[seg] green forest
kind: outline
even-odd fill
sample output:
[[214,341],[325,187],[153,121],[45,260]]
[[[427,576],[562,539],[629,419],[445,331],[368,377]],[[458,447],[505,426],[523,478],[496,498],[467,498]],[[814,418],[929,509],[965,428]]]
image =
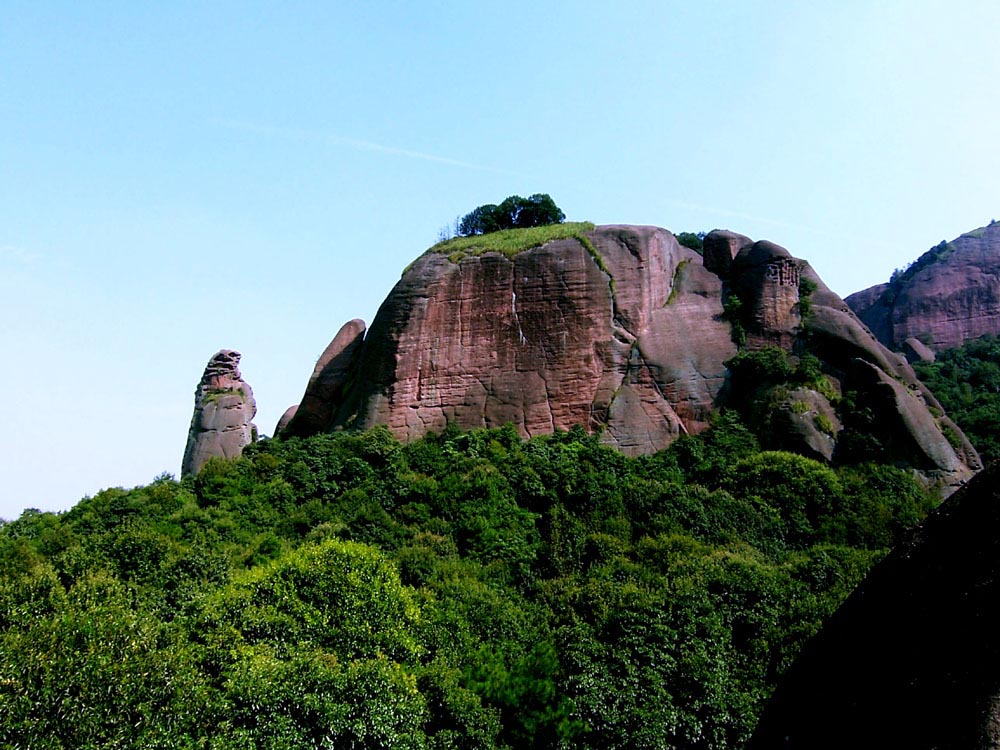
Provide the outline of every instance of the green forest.
[[[769,695],[802,646],[880,558],[934,507],[936,500],[909,470],[875,462],[831,466],[791,453],[763,449],[750,425],[761,415],[730,410],[700,436],[685,436],[654,456],[627,457],[579,428],[525,441],[513,427],[463,432],[454,428],[404,445],[385,428],[255,443],[237,460],[211,459],[199,474],[179,481],[165,474],[143,488],[105,490],[58,515],[30,510],[0,526],[0,746],[15,748],[194,748],[216,750],[327,748],[739,748],[746,742]],[[1000,341],[989,337],[947,352],[917,371],[989,461],[999,455]]]
[[916,364],[915,369],[922,382],[928,386],[944,407],[949,416],[959,425],[981,454],[985,465],[1000,458],[1000,339],[994,336],[985,336],[955,348],[939,353],[934,362]]
[[402,445],[386,429],[258,442],[235,461],[211,460],[196,478],[160,477],[144,488],[104,490],[61,515],[28,511],[0,528],[0,746],[19,748],[653,748],[732,748],[746,741],[766,698],[799,649],[887,549],[931,508],[934,501],[905,470],[873,464],[835,468],[789,453],[764,451],[732,411],[700,437],[684,437],[657,455],[628,458],[578,429],[525,441],[512,428],[444,433]]

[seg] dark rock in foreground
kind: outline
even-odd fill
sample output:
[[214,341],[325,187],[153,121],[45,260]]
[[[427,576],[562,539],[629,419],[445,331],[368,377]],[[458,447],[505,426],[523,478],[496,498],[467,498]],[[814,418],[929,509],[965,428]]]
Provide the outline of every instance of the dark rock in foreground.
[[997,603],[1000,599],[1000,465],[994,465],[949,499],[918,528],[911,537],[877,566],[802,652],[778,687],[749,745],[750,750],[819,750],[851,748],[905,748],[909,750],[968,750],[1000,747],[1000,640],[997,636]]

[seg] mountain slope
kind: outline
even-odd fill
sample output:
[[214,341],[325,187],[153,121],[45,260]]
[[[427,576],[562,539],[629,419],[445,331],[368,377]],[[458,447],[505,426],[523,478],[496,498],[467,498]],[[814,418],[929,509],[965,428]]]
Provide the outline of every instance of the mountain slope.
[[898,351],[909,341],[915,340],[935,351],[956,347],[968,340],[989,334],[1000,335],[1000,224],[994,223],[964,234],[950,242],[944,242],[927,252],[905,270],[896,273],[891,281],[850,295],[845,300],[885,346]]

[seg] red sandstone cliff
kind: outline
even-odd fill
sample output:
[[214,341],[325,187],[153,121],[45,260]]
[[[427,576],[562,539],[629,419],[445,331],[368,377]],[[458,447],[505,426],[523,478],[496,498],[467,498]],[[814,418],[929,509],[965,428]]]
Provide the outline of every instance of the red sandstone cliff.
[[[525,437],[581,425],[629,454],[651,452],[669,445],[680,433],[701,431],[728,397],[726,361],[736,355],[732,316],[724,311],[723,300],[736,296],[743,300],[742,320],[749,349],[770,345],[795,353],[807,345],[818,354],[836,389],[862,390],[896,459],[952,484],[969,477],[979,462],[970,445],[951,446],[928,407],[940,407],[922,388],[904,360],[881,347],[840,298],[824,286],[809,266],[778,246],[727,232],[714,232],[705,239],[705,257],[679,245],[668,231],[652,227],[602,226],[584,235],[553,241],[508,257],[495,252],[451,258],[431,250],[414,262],[387,297],[368,332],[355,320],[339,333],[317,365],[297,412],[284,421],[287,435],[303,435],[326,430],[384,424],[402,438],[414,438],[454,423],[465,429],[514,424]],[[827,416],[834,434],[817,434],[814,413],[835,416],[828,397],[811,391],[800,396],[807,409],[789,409],[789,447],[830,459],[841,424]],[[807,325],[799,305],[802,278],[812,281]]]

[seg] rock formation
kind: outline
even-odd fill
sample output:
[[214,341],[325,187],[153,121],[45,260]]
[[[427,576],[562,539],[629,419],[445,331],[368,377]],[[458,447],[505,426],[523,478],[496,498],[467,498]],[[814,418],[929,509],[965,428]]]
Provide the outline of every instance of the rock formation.
[[883,344],[894,350],[905,350],[908,339],[911,356],[927,357],[926,350],[915,350],[912,340],[932,351],[941,351],[987,334],[1000,335],[1000,224],[992,223],[932,249],[904,271],[894,275],[894,280],[851,295],[845,300]]
[[229,458],[239,456],[244,447],[255,440],[257,432],[252,420],[256,413],[256,405],[251,387],[242,379],[238,366],[241,354],[231,350],[221,350],[210,359],[195,392],[195,405],[181,470],[182,475],[196,474],[207,460],[212,457]]
[[607,441],[632,454],[662,448],[684,431],[704,429],[727,376],[722,360],[737,353],[727,323],[721,319],[721,280],[704,269],[697,254],[679,246],[669,232],[649,227],[604,227],[585,240],[561,239],[508,258],[493,252],[454,261],[439,253],[426,253],[411,266],[382,306],[356,357],[349,388],[337,404],[327,428],[387,424],[396,434],[409,439],[454,422],[468,428],[514,423],[528,437],[580,425],[602,431]]
[[[507,256],[497,253],[447,255],[433,249],[416,260],[387,297],[367,334],[360,320],[346,324],[317,363],[301,404],[284,428],[284,435],[305,435],[327,430],[384,424],[404,440],[442,429],[450,422],[466,429],[514,424],[525,437],[581,425],[630,455],[662,449],[681,434],[702,431],[729,395],[727,361],[737,354],[737,326],[750,350],[775,345],[795,355],[806,349],[819,357],[833,389],[845,393],[864,387],[863,406],[877,410],[890,459],[915,467],[945,483],[961,482],[979,465],[974,449],[959,437],[958,449],[949,444],[928,407],[941,408],[922,388],[904,359],[880,346],[841,299],[824,286],[809,266],[776,245],[717,230],[705,237],[705,258],[679,244],[668,231],[652,227],[606,226]],[[791,404],[785,446],[830,459],[844,426],[826,395],[801,392],[802,405]]]
[[997,748],[1000,744],[1000,640],[996,636],[996,603],[1000,598],[1000,464],[981,473],[926,519],[909,540],[892,551],[869,575],[805,648],[778,686],[749,745],[750,750],[818,750],[850,748],[905,748],[909,750]]
[[325,431],[332,422],[334,406],[341,401],[343,388],[348,384],[351,366],[364,338],[365,326],[363,321],[356,319],[344,325],[317,361],[301,402],[290,414],[287,410],[276,428],[275,434],[285,434],[289,436],[303,436]]

